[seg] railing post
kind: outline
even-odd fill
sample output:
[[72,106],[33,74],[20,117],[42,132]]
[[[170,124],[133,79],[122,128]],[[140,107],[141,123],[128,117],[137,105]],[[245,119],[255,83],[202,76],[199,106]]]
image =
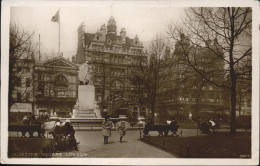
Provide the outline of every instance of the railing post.
[[139,127],[140,138],[141,140],[141,133],[140,124]]
[[163,149],[165,144],[165,139],[163,137]]
[[198,155],[200,158],[201,149],[199,145],[198,150]]
[[182,158],[182,144],[180,144],[180,155]]
[[191,157],[191,147],[188,143],[186,146],[186,157],[189,158]]

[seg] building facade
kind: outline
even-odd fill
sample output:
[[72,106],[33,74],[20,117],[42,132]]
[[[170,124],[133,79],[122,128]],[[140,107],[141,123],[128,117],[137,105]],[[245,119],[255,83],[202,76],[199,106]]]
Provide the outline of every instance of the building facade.
[[11,98],[9,102],[11,102],[10,107],[10,112],[18,113],[29,113],[33,112],[34,103],[33,86],[33,68],[35,63],[33,58],[22,58],[16,60],[15,64],[13,64],[12,71],[9,76],[9,83],[11,87],[9,89],[9,93],[11,93]]
[[[187,61],[187,57],[184,56],[183,49],[182,47],[187,47],[187,53],[193,64],[196,60],[196,67],[203,73],[210,73],[209,79],[213,81],[218,80],[224,80],[224,61],[214,59],[213,52],[210,50],[203,47],[197,48],[197,54],[193,55],[192,53],[195,48],[190,44],[189,39],[185,36],[181,34],[182,46],[178,43],[175,44],[174,52],[172,54],[169,47],[166,48],[164,59],[162,60],[159,75],[159,82],[160,86],[157,97],[156,110],[162,118],[167,117],[180,117],[184,119],[188,119],[190,112],[193,116],[194,119],[199,114],[202,116],[203,113],[207,114],[219,112],[221,113],[225,113],[224,110],[228,110],[228,108],[225,101],[223,89],[213,85],[209,83],[200,75],[194,71]],[[208,41],[211,48],[215,50],[217,46],[217,42],[212,42]],[[191,57],[193,56],[197,58]]]
[[125,115],[135,117],[140,116],[145,116],[147,109],[145,106],[140,108],[137,98],[136,87],[131,83],[131,79],[134,70],[137,70],[139,63],[147,60],[147,56],[143,52],[143,46],[137,35],[132,39],[127,37],[125,28],[122,28],[119,35],[117,35],[117,27],[116,22],[113,16],[111,16],[106,27],[104,24],[100,28],[96,33],[86,33],[84,23],[79,26],[78,31],[78,47],[76,57],[76,62],[79,64],[83,64],[87,60],[88,60],[92,70],[92,78],[95,88],[96,101],[97,101],[102,111],[107,111],[111,116]]
[[78,77],[78,66],[70,61],[65,59],[61,56],[55,58],[43,61],[39,61],[35,63],[34,70],[34,76],[35,106],[35,114],[38,115],[43,114],[46,112],[51,116],[70,117],[75,104],[77,100],[77,91],[79,82]]

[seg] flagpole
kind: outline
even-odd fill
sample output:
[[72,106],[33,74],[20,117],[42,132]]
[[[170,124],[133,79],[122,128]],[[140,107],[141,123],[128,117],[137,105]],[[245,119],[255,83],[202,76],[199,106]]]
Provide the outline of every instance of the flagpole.
[[60,55],[60,8],[59,10],[59,57]]

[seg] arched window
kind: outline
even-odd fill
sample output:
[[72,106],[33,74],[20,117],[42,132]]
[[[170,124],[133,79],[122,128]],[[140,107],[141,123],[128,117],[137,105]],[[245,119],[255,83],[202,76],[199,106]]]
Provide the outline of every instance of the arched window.
[[68,86],[68,82],[66,78],[62,75],[60,75],[56,77],[55,80],[55,85],[58,87],[67,87]]
[[55,78],[55,81],[54,86],[55,84],[54,92],[56,97],[61,98],[62,96],[62,98],[67,96],[68,94],[67,95],[68,87],[68,81],[63,75],[59,75]]

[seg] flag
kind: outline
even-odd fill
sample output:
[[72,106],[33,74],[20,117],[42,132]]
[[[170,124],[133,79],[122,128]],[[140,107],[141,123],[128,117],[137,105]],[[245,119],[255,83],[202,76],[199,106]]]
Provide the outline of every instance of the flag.
[[53,15],[51,21],[54,22],[58,22],[59,24],[60,20],[60,11],[58,10],[55,15],[54,17]]

